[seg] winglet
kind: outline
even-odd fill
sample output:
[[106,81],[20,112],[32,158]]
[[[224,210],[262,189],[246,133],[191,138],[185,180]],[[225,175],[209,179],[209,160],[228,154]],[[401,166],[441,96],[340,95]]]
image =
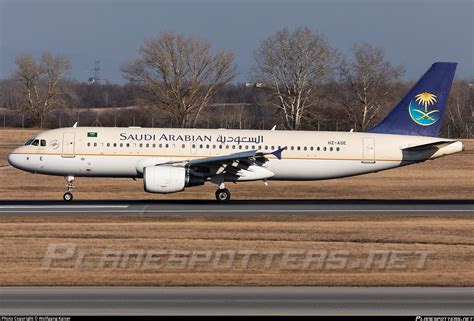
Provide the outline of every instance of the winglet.
[[287,149],[286,145],[285,147],[283,147],[272,152],[270,153],[279,159],[280,161],[282,158],[282,152]]

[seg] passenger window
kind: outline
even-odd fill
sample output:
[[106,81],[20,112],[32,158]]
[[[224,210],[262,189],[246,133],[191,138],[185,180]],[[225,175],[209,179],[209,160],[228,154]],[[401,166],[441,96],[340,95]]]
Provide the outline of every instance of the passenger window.
[[107,147],[110,147],[110,143],[107,143]]
[[323,151],[326,151],[328,149],[325,147],[323,147]]
[[266,150],[268,150],[268,146],[266,144],[264,148]]
[[210,147],[210,145],[207,144],[206,147],[208,150]]
[[310,148],[310,151],[313,151],[314,149],[314,147],[312,145]]
[[127,142],[126,147],[130,147],[130,144],[128,143]]
[[241,149],[242,149],[242,145],[238,145],[238,148]]
[[235,149],[235,145],[232,145],[232,149]]
[[94,143],[94,147],[98,146],[97,145],[97,143]]
[[123,147],[123,143],[120,143],[120,147]]
[[317,151],[320,151],[320,147],[317,147]]
[[91,143],[90,142],[86,144],[88,145],[86,146],[90,147]]
[[152,145],[152,148],[155,148],[156,146],[156,144],[154,142]]
[[113,143],[113,147],[117,147],[117,143]]
[[147,148],[149,148],[149,144],[147,142],[146,147]]
[[290,150],[291,148],[292,152],[294,150],[294,146],[291,146]]
[[305,152],[306,150],[307,152],[307,147],[306,146],[303,148]]
[[297,149],[299,152],[301,148],[300,147],[299,145],[297,148]]
[[330,147],[330,151],[333,151],[333,147]]
[[168,148],[169,146],[169,144],[165,144],[165,148]]
[[185,144],[182,144],[182,148],[184,149],[185,148]]
[[336,151],[340,151],[340,147],[336,147]]
[[199,148],[202,149],[203,147],[202,143],[201,145],[200,143]]

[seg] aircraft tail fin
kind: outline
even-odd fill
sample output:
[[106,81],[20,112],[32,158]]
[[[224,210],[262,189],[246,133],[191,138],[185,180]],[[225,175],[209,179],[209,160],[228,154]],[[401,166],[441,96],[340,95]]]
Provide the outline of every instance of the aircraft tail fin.
[[445,62],[438,62],[433,64],[430,68],[411,89],[407,94],[381,123],[368,132],[374,133],[398,134],[405,135],[428,136],[435,137],[439,135],[441,124],[456,68],[457,63]]

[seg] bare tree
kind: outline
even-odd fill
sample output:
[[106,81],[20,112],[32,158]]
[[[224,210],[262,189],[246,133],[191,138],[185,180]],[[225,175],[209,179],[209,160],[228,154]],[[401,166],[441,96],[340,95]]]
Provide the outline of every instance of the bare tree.
[[337,51],[331,48],[326,37],[320,33],[316,33],[305,27],[300,27],[291,32],[286,27],[261,42],[255,53],[254,80],[265,84],[261,86],[271,89],[273,98],[271,103],[282,111],[282,124],[286,129],[301,130],[302,120],[308,115],[308,109],[316,105],[317,99],[315,87],[330,75],[337,57]]
[[22,95],[21,91],[17,82],[11,79],[6,79],[4,80],[0,80],[0,106],[8,109],[17,110],[21,108]]
[[342,60],[339,67],[339,81],[340,87],[337,91],[337,98],[345,108],[353,124],[355,124],[357,130],[364,131],[372,126],[374,120],[378,114],[383,108],[392,95],[395,87],[401,80],[404,70],[402,66],[395,67],[385,60],[385,55],[383,50],[364,42],[355,44],[352,49],[353,58],[349,61],[345,59]]
[[23,107],[25,111],[33,117],[36,126],[41,124],[43,118],[46,113],[61,105],[61,97],[64,93],[59,83],[63,77],[71,68],[68,57],[55,56],[47,52],[42,55],[40,62],[36,62],[31,55],[20,55],[16,57],[17,70],[13,73],[12,78],[21,83],[22,92],[24,99]]
[[210,42],[199,40],[193,37],[168,32],[161,34],[154,38],[146,39],[143,47],[139,49],[139,58],[131,61],[122,66],[122,70],[128,80],[138,82],[144,85],[151,94],[152,99],[151,103],[158,107],[163,107],[175,120],[180,127],[195,127],[203,108],[208,105],[211,99],[215,94],[218,87],[228,83],[236,76],[236,67],[233,62],[235,55],[231,52],[219,52],[212,55]]
[[451,93],[447,105],[447,118],[446,122],[449,127],[448,135],[451,137],[461,137],[470,138],[473,131],[473,117],[472,117],[474,110],[472,110],[473,107],[469,84],[465,81],[454,81],[452,87]]

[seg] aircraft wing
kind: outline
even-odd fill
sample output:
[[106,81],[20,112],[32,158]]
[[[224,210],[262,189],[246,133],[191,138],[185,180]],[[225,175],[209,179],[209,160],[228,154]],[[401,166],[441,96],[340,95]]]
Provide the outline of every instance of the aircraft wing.
[[222,164],[237,162],[244,162],[259,161],[263,163],[269,160],[265,156],[269,155],[273,155],[279,159],[281,159],[281,155],[283,151],[287,148],[286,147],[270,152],[259,152],[256,150],[252,150],[243,152],[233,153],[228,155],[212,157],[201,158],[188,160],[167,162],[158,165],[180,165],[180,164],[188,166]]
[[242,176],[250,177],[250,176],[263,179],[273,176],[274,174],[261,166],[268,161],[267,155],[272,155],[281,160],[282,152],[288,147],[284,147],[271,152],[258,152],[257,150],[253,150],[235,153],[227,155],[179,161],[175,161],[157,164],[156,166],[182,166],[188,167],[193,174],[203,177],[212,177],[218,175],[225,175],[235,180]]

